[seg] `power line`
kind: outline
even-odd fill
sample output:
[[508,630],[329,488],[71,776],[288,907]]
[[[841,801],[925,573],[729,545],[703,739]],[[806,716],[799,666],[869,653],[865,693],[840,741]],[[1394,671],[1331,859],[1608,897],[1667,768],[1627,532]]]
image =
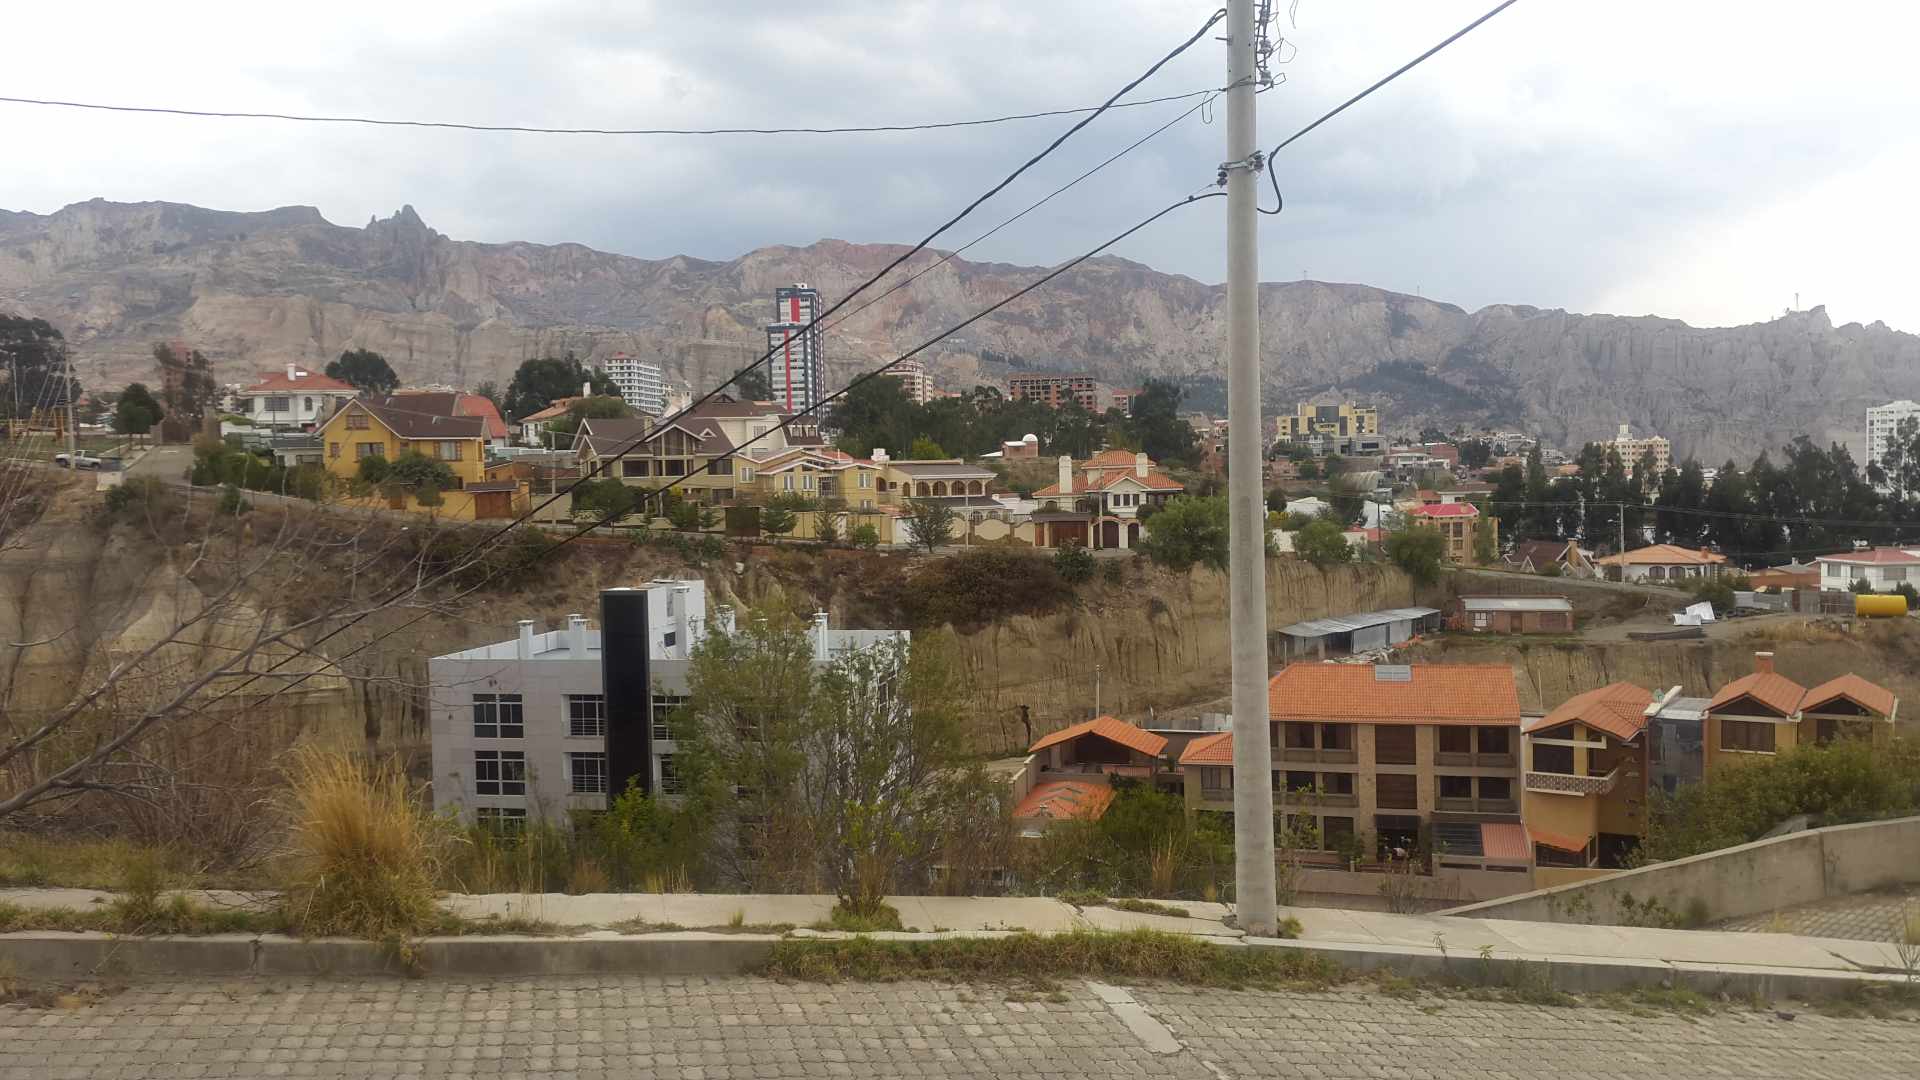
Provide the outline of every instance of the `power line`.
[[1670,513],[1793,524],[1870,529],[1920,529],[1920,522],[1904,523],[1885,520],[1881,521],[1802,517],[1736,511],[1726,511],[1668,506],[1646,503],[1628,503],[1612,500],[1591,500],[1584,502],[1563,502],[1532,500],[1485,500],[1488,505],[1501,506],[1573,507],[1580,508],[1585,506],[1612,507],[1622,510],[1631,509],[1657,513]]
[[1261,214],[1276,215],[1280,213],[1284,205],[1272,159],[1281,151],[1310,132],[1420,64],[1513,5],[1518,0],[1504,0],[1500,4],[1392,72],[1343,102],[1282,141],[1269,152],[1265,164],[1278,203],[1273,210],[1260,209]]
[[1108,108],[1128,108],[1185,100],[1217,93],[1216,89],[1202,89],[1184,93],[1109,105],[1054,109],[968,120],[835,127],[729,128],[572,128],[298,114],[227,110],[206,110],[2,96],[0,103],[85,110],[216,119],[248,119],[314,123],[440,129],[493,133],[617,136],[829,135],[914,132],[984,126],[1069,115],[1096,114]]

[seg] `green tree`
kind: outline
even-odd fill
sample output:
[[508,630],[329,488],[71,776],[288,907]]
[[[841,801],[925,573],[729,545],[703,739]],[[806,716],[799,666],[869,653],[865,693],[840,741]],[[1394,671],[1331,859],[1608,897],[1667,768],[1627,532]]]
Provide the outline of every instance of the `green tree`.
[[1354,554],[1339,524],[1330,518],[1320,517],[1310,522],[1296,532],[1294,538],[1294,552],[1301,558],[1320,568],[1351,562]]
[[381,396],[393,393],[400,386],[400,380],[383,355],[366,349],[355,349],[342,352],[337,360],[330,362],[323,371],[326,376],[352,385],[364,395]]
[[565,415],[548,422],[543,434],[548,449],[558,449],[572,446],[574,437],[583,419],[606,419],[631,418],[637,414],[617,395],[596,395],[577,400],[570,404]]
[[432,491],[436,493],[452,489],[457,485],[458,481],[450,466],[440,459],[415,451],[409,451],[394,458],[386,480],[407,485],[417,493]]
[[1417,584],[1432,584],[1438,580],[1446,549],[1446,539],[1437,529],[1419,525],[1390,532],[1383,543],[1383,550],[1388,560],[1408,574]]
[[951,507],[942,501],[930,499],[914,499],[908,505],[906,514],[903,520],[908,537],[915,546],[924,547],[930,555],[940,546],[951,542],[951,535],[957,516]]
[[901,382],[896,379],[872,379],[851,386],[831,408],[827,424],[842,433],[836,444],[845,452],[863,457],[876,448],[896,449],[910,445],[918,434],[925,430],[926,410],[909,397]]
[[359,459],[356,472],[358,479],[370,484],[379,484],[386,481],[391,470],[391,463],[383,455],[370,455]]
[[1496,537],[1496,527],[1493,517],[1483,516],[1475,523],[1473,537],[1473,559],[1477,565],[1488,565],[1500,558]]
[[1091,552],[1077,541],[1070,541],[1056,549],[1053,558],[1054,569],[1064,581],[1075,586],[1091,580],[1096,571],[1095,560]]
[[936,442],[924,436],[919,436],[912,441],[907,454],[907,460],[941,460],[949,456],[945,450]]
[[833,509],[823,509],[815,513],[815,539],[824,544],[830,545],[840,542],[844,519],[844,513]]
[[850,540],[856,547],[866,550],[872,550],[878,547],[880,539],[878,531],[874,525],[864,523],[852,529]]
[[1343,525],[1353,525],[1361,523],[1364,518],[1365,493],[1360,490],[1352,478],[1342,473],[1330,477],[1328,488],[1328,499],[1332,515]]
[[199,428],[207,409],[213,405],[219,392],[206,357],[197,350],[180,351],[167,342],[153,346],[153,354],[160,371],[163,390],[161,396],[165,419],[178,429],[170,434],[183,439],[190,438]]
[[148,434],[163,418],[164,412],[145,384],[136,382],[129,385],[119,395],[115,403],[113,428],[116,432],[124,434]]
[[506,392],[506,412],[517,419],[539,411],[558,399],[582,396],[583,387],[590,392],[584,396],[619,396],[618,386],[598,368],[588,368],[571,352],[562,358],[545,357],[523,361],[516,370]]
[[667,520],[674,529],[684,531],[696,529],[699,525],[701,515],[699,506],[683,499],[674,503],[666,513]]
[[761,508],[760,516],[760,528],[765,535],[777,537],[785,535],[793,531],[798,522],[796,511],[782,502],[776,500]]
[[1148,534],[1142,543],[1150,559],[1159,565],[1183,572],[1198,563],[1223,572],[1226,568],[1230,530],[1227,500],[1223,497],[1176,496],[1170,500],[1153,516]]
[[574,513],[585,513],[616,522],[633,512],[637,503],[635,490],[617,479],[603,478],[581,481],[571,489],[571,505]]
[[1665,861],[1752,842],[1794,815],[1809,814],[1822,826],[1906,816],[1920,809],[1920,745],[1911,740],[1896,740],[1883,748],[1863,739],[1843,739],[1826,746],[1802,743],[1775,756],[1751,756],[1737,767],[1715,772],[1709,782],[1682,786],[1674,796],[1655,788],[1650,791],[1648,859]]
[[1179,413],[1186,392],[1178,384],[1165,380],[1147,379],[1133,400],[1131,412],[1123,420],[1124,429],[1131,437],[1131,442],[1157,462],[1193,465],[1196,459],[1197,440],[1191,425]]
[[1528,452],[1524,477],[1525,521],[1520,537],[1524,539],[1557,538],[1561,536],[1555,510],[1552,504],[1551,485],[1543,460],[1540,447],[1537,442]]
[[81,388],[78,380],[69,378],[67,352],[62,333],[45,319],[0,314],[0,380],[6,384],[0,391],[0,416],[11,418],[30,418],[36,410],[48,410],[78,400]]
[[505,395],[496,381],[492,380],[486,380],[477,385],[473,392],[477,395],[487,399],[505,415],[504,405]]
[[750,401],[767,401],[773,398],[769,372],[765,364],[760,364],[736,379],[728,386],[737,400]]
[[1458,448],[1460,464],[1466,468],[1475,469],[1483,468],[1491,461],[1492,449],[1491,444],[1481,439],[1469,439],[1459,444]]
[[1500,471],[1487,510],[1499,518],[1508,529],[1509,538],[1517,541],[1530,538],[1528,531],[1535,520],[1530,508],[1524,505],[1528,499],[1526,473],[1520,465],[1509,464]]

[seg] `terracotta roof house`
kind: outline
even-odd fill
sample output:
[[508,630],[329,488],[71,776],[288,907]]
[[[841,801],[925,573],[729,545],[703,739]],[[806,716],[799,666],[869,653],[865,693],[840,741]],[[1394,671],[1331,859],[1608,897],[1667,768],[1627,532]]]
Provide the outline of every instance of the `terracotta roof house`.
[[1040,507],[1033,515],[1035,546],[1052,549],[1075,544],[1091,548],[1132,548],[1142,538],[1141,507],[1163,505],[1168,499],[1183,492],[1185,486],[1164,473],[1145,454],[1108,449],[1079,464],[1066,455],[1058,458],[1056,480],[1033,494]]
[[[1423,504],[1405,511],[1410,524],[1425,525],[1438,529],[1446,540],[1446,558],[1452,562],[1464,564],[1472,562],[1475,532],[1481,515],[1478,509],[1469,502]],[[1497,551],[1498,539],[1496,530],[1494,542]]]
[[1124,776],[1152,783],[1159,778],[1167,742],[1165,738],[1109,716],[1102,716],[1051,733],[1035,741],[1030,748],[1042,776],[1052,773],[1087,773],[1102,777]]
[[457,391],[409,391],[403,390],[382,399],[382,403],[390,408],[424,412],[436,415],[476,417],[484,422],[484,436],[490,448],[503,448],[509,440],[509,429],[497,406],[489,399],[481,395]]
[[1776,671],[1772,652],[1756,652],[1754,671],[1719,688],[1706,708],[1703,738],[1704,767],[1707,772],[1762,756],[1771,756],[1803,743],[1826,744],[1842,738],[1863,738],[1879,746],[1891,741],[1899,701],[1891,691],[1849,672],[1810,689]]
[[[1598,866],[1620,867],[1645,836],[1649,761],[1648,716],[1654,705],[1654,694],[1643,688],[1621,681],[1571,697],[1543,717],[1525,723],[1522,739],[1525,762],[1523,816],[1533,842],[1536,867],[1583,869]],[[1535,885],[1561,884],[1561,879],[1541,874]]]
[[1727,561],[1724,556],[1701,548],[1688,548],[1670,544],[1655,544],[1603,557],[1594,561],[1610,580],[1663,582],[1715,576],[1727,570]]
[[1871,547],[1816,557],[1815,561],[1819,571],[1818,587],[1826,591],[1849,591],[1856,582],[1864,582],[1873,592],[1892,592],[1904,583],[1920,587],[1920,551],[1889,547]]
[[236,412],[263,428],[294,428],[311,431],[333,414],[340,405],[355,398],[358,392],[356,388],[344,382],[290,363],[284,370],[265,374],[255,383],[235,392],[232,403]]
[[1053,778],[1037,782],[1012,811],[1013,824],[1021,837],[1038,839],[1057,821],[1096,821],[1104,815],[1114,798],[1114,790],[1103,779]]

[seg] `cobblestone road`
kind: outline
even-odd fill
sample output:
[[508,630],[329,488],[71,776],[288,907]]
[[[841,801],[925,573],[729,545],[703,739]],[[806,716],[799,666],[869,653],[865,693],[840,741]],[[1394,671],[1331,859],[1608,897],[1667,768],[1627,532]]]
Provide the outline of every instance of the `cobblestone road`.
[[657,1077],[669,1080],[806,1077],[1193,1077],[1555,1077],[1914,1077],[1920,1057],[1920,1023],[1732,1011],[1696,1020],[1638,1017],[1598,1008],[1562,1009],[1351,993],[1277,993],[1066,985],[1059,999],[1011,1000],[1005,989],[918,984],[789,986],[762,980],[559,977],[484,982],[365,980],[140,983],[89,1008],[0,1007],[0,1078],[369,1077]]
[[1820,937],[1891,942],[1897,939],[1909,918],[1920,919],[1920,886],[1909,886],[1901,890],[1853,895],[1722,922],[1712,928],[1722,930],[1785,933]]

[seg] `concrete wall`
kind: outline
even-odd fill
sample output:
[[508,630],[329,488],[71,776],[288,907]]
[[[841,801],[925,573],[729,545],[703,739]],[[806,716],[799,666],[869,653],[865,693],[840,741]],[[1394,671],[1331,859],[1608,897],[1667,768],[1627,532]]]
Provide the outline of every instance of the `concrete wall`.
[[1641,903],[1654,899],[1679,916],[1704,906],[1705,917],[1715,920],[1760,914],[1799,904],[1920,881],[1920,816],[1805,831],[1634,870],[1622,871],[1592,881],[1543,889],[1511,898],[1450,909],[1447,914],[1513,920],[1621,924],[1623,897]]
[[[1432,876],[1416,877],[1418,898],[1430,902],[1474,902],[1506,897],[1531,889],[1535,883],[1529,873],[1440,867]],[[1299,893],[1379,897],[1384,874],[1316,868],[1302,868],[1295,884]]]

